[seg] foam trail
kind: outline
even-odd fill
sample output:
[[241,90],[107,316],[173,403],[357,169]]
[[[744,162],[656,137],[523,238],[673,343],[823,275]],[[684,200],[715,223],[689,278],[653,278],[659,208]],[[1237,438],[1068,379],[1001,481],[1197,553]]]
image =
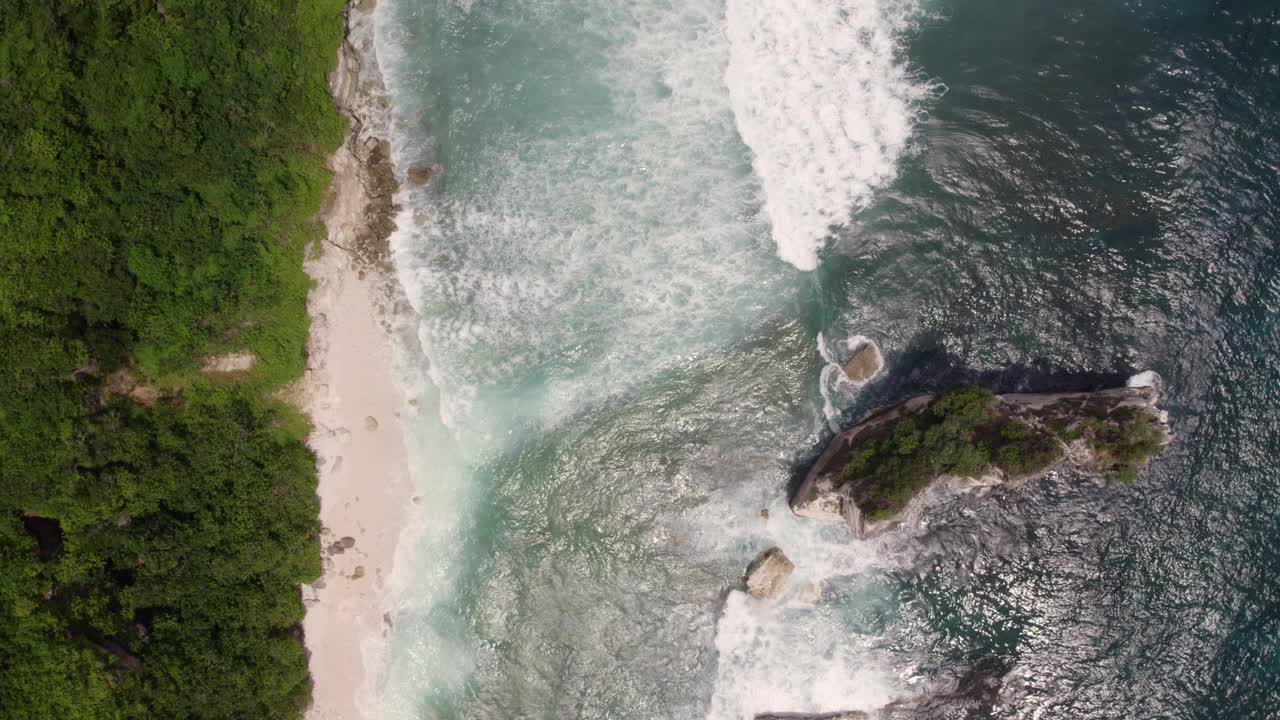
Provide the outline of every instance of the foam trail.
[[779,256],[801,270],[816,270],[819,252],[832,227],[844,224],[868,202],[874,190],[895,178],[897,161],[907,147],[918,107],[932,92],[931,86],[914,78],[901,60],[900,39],[920,13],[912,0],[728,0],[727,16],[730,57],[726,78],[739,133],[753,152],[753,166],[764,185],[764,203]]
[[[720,657],[716,691],[708,720],[747,720],[764,712],[837,712],[849,710],[874,710],[894,700],[893,678],[880,668],[884,666],[870,651],[850,642],[839,623],[827,613],[759,601],[737,590],[728,598],[715,641]],[[808,643],[797,642],[806,637],[814,639]]]

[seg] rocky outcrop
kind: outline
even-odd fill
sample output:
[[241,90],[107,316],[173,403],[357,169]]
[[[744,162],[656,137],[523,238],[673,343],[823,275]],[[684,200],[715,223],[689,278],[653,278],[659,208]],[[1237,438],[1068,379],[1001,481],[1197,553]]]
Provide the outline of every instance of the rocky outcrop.
[[867,341],[856,349],[844,368],[845,375],[851,382],[862,383],[868,381],[878,373],[883,366],[883,359],[877,346],[873,342]]
[[746,575],[746,585],[749,594],[758,599],[771,599],[780,595],[785,588],[786,581],[795,569],[794,565],[779,548],[775,547],[765,551],[748,567]]
[[154,407],[163,396],[163,392],[157,387],[139,382],[128,368],[123,368],[113,373],[106,378],[101,388],[100,399],[103,404],[108,403],[115,396],[126,397],[135,404],[148,408]]
[[415,185],[419,186],[429,184],[438,173],[440,169],[439,165],[431,164],[433,165],[415,165],[409,168],[407,175],[410,181]]
[[388,98],[378,63],[371,30],[364,27],[371,21],[367,16],[375,3],[366,1],[353,3],[344,13],[347,25],[346,39],[339,49],[337,64],[329,79],[331,93],[340,112],[350,120],[351,130],[344,145],[331,157],[329,164],[335,176],[321,215],[328,229],[329,243],[347,253],[359,266],[385,269],[389,261],[388,239],[395,228],[395,217],[399,210],[394,198],[399,186],[392,162],[387,123]]
[[917,489],[903,508],[881,500],[892,493],[874,485],[886,482],[884,472],[861,475],[856,470],[867,463],[867,456],[882,453],[902,420],[917,424],[939,421],[931,415],[935,395],[918,396],[872,414],[869,418],[833,438],[804,479],[790,504],[796,515],[827,521],[846,523],[859,538],[870,537],[900,525],[903,518],[929,490],[944,489],[959,492],[980,488],[1024,482],[1066,465],[1100,476],[1132,475],[1147,457],[1135,458],[1131,448],[1128,432],[1134,422],[1168,442],[1168,415],[1155,406],[1159,395],[1154,387],[1125,387],[1091,392],[1040,394],[1010,394],[993,397],[985,424],[974,432],[974,446],[985,442],[985,448],[1001,441],[1000,429],[1008,438],[1011,428],[1034,440],[1037,464],[1016,456],[1017,462],[1001,464],[993,458],[978,471],[965,474],[938,474],[924,487]]

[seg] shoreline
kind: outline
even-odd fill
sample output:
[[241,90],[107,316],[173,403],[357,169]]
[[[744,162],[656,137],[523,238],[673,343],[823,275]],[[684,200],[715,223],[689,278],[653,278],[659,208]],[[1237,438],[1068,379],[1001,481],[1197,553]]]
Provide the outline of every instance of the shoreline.
[[305,269],[315,282],[306,302],[311,319],[307,366],[301,386],[302,404],[314,427],[307,442],[317,457],[323,571],[320,580],[301,588],[306,611],[303,626],[313,693],[307,720],[359,720],[375,707],[397,600],[390,580],[414,492],[400,415],[406,399],[397,382],[391,319],[404,301],[388,260],[387,240],[394,229],[396,179],[390,162],[389,144],[376,127],[387,102],[372,45],[372,0],[352,0],[344,10],[345,36],[328,83],[338,111],[350,118],[351,129],[344,143],[327,161],[334,175],[320,216],[326,227],[325,243],[307,257]]

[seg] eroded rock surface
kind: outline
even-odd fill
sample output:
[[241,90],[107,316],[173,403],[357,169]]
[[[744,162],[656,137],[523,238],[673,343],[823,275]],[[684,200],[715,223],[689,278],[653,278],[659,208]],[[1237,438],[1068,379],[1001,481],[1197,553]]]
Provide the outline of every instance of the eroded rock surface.
[[748,593],[757,599],[768,599],[775,598],[783,592],[788,578],[794,570],[795,566],[780,549],[775,547],[763,552],[747,569],[746,582]]
[[865,382],[875,376],[883,366],[883,359],[877,346],[872,342],[866,342],[856,349],[844,368],[845,375],[853,382]]

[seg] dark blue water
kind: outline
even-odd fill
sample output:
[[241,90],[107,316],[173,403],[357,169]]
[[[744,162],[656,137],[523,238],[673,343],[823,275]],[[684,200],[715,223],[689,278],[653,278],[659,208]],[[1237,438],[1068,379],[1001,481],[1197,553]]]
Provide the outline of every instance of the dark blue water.
[[974,717],[1061,718],[1280,718],[1280,209],[1280,8],[1272,2],[999,2],[967,0],[946,3],[909,46],[915,67],[948,87],[917,131],[922,150],[904,163],[899,179],[836,241],[822,266],[827,312],[892,347],[915,350],[890,361],[898,377],[861,399],[865,404],[976,372],[1008,388],[1051,385],[1065,374],[1121,374],[1150,367],[1161,374],[1176,439],[1136,485],[1106,488],[1058,480],[947,523],[926,536],[917,567],[897,576],[905,621],[918,627],[898,637],[902,649],[925,653],[937,677],[958,678],[974,666],[1004,677],[1001,691],[982,700],[957,703]]

